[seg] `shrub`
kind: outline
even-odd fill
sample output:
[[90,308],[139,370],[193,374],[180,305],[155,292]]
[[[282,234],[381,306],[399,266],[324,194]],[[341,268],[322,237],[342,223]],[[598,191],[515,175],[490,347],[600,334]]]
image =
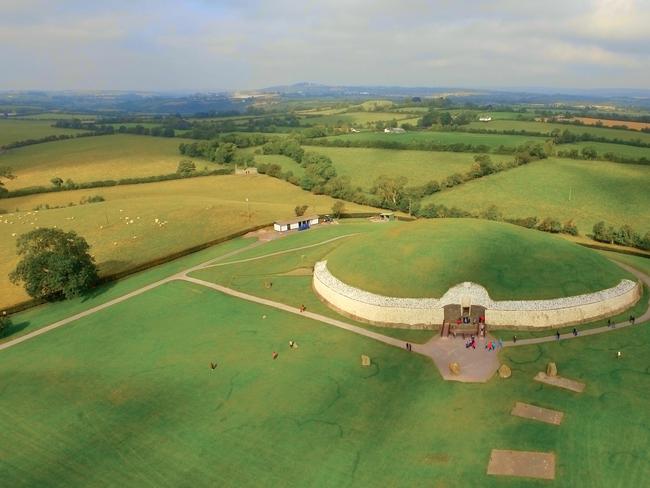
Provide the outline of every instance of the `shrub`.
[[308,205],[301,205],[295,207],[294,210],[296,216],[303,216],[305,213],[308,207]]
[[554,219],[546,218],[540,222],[537,229],[546,232],[557,233],[561,232],[562,226],[560,222]]

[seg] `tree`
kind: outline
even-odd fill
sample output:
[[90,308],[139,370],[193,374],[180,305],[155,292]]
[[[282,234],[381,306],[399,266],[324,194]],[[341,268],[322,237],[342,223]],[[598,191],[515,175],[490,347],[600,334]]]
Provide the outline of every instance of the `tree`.
[[307,205],[305,205],[295,206],[294,211],[296,216],[303,216],[309,206]]
[[375,181],[373,186],[370,191],[375,194],[381,197],[384,203],[389,205],[390,208],[396,208],[400,201],[408,178],[402,176],[393,178],[385,175],[380,175]]
[[196,171],[196,167],[194,163],[190,160],[181,160],[178,164],[176,172],[178,174],[181,176],[186,177],[190,176]]
[[336,200],[332,206],[332,212],[335,218],[340,218],[341,214],[345,212],[345,203],[340,200]]
[[558,233],[562,231],[562,226],[560,222],[554,219],[550,218],[546,218],[539,223],[538,229],[542,231],[554,233]]
[[593,230],[593,236],[594,240],[602,242],[612,243],[613,241],[614,230],[612,226],[607,226],[604,221],[600,221],[594,225]]
[[0,166],[0,194],[8,191],[4,188],[4,184],[2,180],[3,178],[9,180],[16,178],[11,168],[7,166]]
[[64,182],[62,178],[58,177],[55,177],[50,180],[52,184],[55,188],[61,188]]
[[3,311],[0,315],[0,337],[4,337],[4,336],[9,328],[10,328],[12,324],[10,319],[5,311]]
[[592,147],[585,147],[581,150],[581,154],[584,159],[593,160],[597,159],[597,151]]
[[561,232],[567,234],[571,235],[576,236],[578,235],[578,231],[577,227],[573,221],[569,220],[564,224]]
[[67,232],[53,228],[41,228],[29,232],[20,236],[17,241],[17,254],[21,259],[16,268],[10,275],[10,280],[15,284],[23,283],[28,294],[35,298],[51,300],[74,297],[84,292],[96,283],[98,279],[97,270],[94,259],[89,253],[90,247],[84,238],[80,237],[73,231]]

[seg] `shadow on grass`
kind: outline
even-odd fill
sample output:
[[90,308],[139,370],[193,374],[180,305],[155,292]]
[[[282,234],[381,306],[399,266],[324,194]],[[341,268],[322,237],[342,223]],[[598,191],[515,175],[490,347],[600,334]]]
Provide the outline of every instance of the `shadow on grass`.
[[87,292],[82,295],[81,300],[82,303],[85,303],[86,301],[94,299],[102,295],[108,291],[116,285],[118,281],[108,281],[110,282],[101,283]]
[[13,324],[12,324],[5,329],[0,335],[0,339],[6,339],[19,332],[29,327],[30,323],[29,321],[25,321]]

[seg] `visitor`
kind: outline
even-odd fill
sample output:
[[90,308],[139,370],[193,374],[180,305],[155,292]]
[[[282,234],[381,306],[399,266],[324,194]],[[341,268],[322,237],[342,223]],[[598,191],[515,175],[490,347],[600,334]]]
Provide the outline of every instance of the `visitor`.
[[621,351],[618,351],[617,353],[617,357],[619,360],[622,356],[622,355]]
[[515,335],[513,335],[513,343],[514,345],[517,341],[517,336]]
[[632,316],[632,323],[634,326],[635,322],[635,316]]
[[499,338],[498,341],[498,346],[501,350],[503,347],[503,342],[501,338]]
[[629,323],[632,324],[633,324],[633,317],[631,314],[629,317]]
[[305,305],[303,303],[300,307],[300,311],[301,313],[305,311],[306,309]]
[[560,339],[560,333],[558,329],[556,332],[556,337],[559,342]]
[[278,358],[278,353],[274,351],[273,351],[272,355],[272,359],[274,360]]
[[578,336],[578,332],[576,328],[573,328],[573,332],[572,332],[574,337]]

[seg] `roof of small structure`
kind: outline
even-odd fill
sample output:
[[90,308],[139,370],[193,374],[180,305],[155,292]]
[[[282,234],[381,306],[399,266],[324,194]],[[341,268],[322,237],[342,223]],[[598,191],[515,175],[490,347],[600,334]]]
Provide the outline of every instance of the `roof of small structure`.
[[319,219],[319,215],[313,215],[309,216],[302,216],[291,218],[293,219],[281,220],[275,221],[275,224],[282,225],[288,225],[301,222]]

